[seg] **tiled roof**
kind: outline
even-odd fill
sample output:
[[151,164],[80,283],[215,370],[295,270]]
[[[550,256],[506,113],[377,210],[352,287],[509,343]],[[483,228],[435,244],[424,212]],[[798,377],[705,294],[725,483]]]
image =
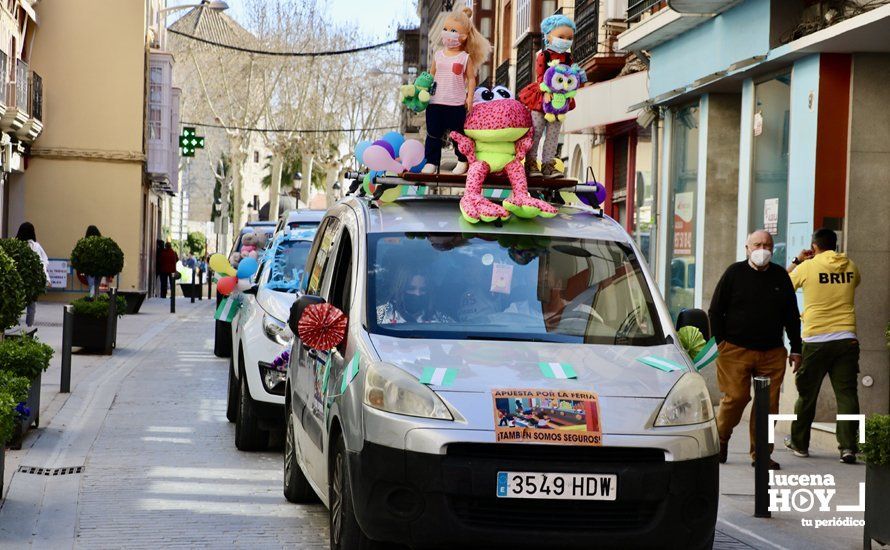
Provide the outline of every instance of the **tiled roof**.
[[[192,9],[168,27],[172,30],[224,44],[251,47],[259,47],[259,42],[252,34],[223,12],[200,7]],[[205,5],[207,0],[202,0]]]

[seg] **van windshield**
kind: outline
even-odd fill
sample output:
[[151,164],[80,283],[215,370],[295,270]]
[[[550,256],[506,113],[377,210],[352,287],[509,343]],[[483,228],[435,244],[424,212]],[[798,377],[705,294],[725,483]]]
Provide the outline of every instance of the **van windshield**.
[[368,326],[371,332],[399,337],[536,341],[571,343],[634,345],[645,346],[663,344],[664,339],[651,295],[634,252],[628,245],[609,241],[481,233],[398,233],[368,235]]
[[272,290],[295,293],[299,288],[308,255],[312,245],[311,241],[294,240],[281,242],[276,251],[272,263],[270,276],[266,287]]

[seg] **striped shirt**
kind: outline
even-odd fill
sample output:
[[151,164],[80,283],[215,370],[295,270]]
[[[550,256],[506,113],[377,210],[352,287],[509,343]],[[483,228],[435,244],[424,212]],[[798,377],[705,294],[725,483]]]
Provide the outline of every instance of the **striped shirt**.
[[454,106],[464,105],[467,95],[466,81],[464,76],[469,55],[466,51],[454,56],[447,56],[443,50],[438,50],[434,57],[436,68],[435,80],[436,86],[435,93],[430,100],[431,104]]

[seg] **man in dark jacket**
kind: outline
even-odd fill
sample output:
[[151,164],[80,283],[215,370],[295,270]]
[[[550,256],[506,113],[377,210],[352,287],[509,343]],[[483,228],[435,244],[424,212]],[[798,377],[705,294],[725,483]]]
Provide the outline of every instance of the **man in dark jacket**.
[[176,265],[178,261],[178,256],[172,248],[171,242],[167,242],[160,256],[158,263],[158,269],[161,279],[161,297],[166,299],[167,291],[167,285],[170,284],[171,288],[171,292],[175,293],[175,281],[173,278],[174,273],[176,273]]
[[[728,442],[734,428],[739,422],[750,397],[752,376],[766,376],[770,378],[770,413],[778,413],[780,390],[786,368],[786,358],[796,369],[801,359],[800,317],[793,287],[785,269],[771,262],[773,241],[769,232],[758,230],[748,236],[746,243],[747,260],[730,265],[718,283],[711,302],[709,313],[713,334],[718,344],[719,354],[717,361],[718,387],[723,394],[717,416],[717,425],[720,441],[720,462],[726,463]],[[754,458],[755,421],[753,413],[750,419],[750,456]],[[783,342],[783,329],[790,341],[791,353],[789,357]],[[773,461],[770,469],[779,469],[779,464]]]

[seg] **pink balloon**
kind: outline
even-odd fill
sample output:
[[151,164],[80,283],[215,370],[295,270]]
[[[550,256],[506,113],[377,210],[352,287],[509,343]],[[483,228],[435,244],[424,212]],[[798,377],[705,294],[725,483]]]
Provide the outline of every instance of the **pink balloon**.
[[222,296],[227,296],[231,294],[235,289],[237,285],[238,281],[237,277],[232,276],[219,279],[217,283],[217,289]]
[[392,144],[382,138],[381,140],[374,141],[372,145],[377,145],[382,147],[389,152],[391,158],[395,158],[395,151]]
[[363,163],[370,169],[376,171],[388,171],[398,173],[404,170],[402,165],[393,159],[388,151],[384,148],[378,145],[372,145],[363,152]]
[[424,158],[425,151],[424,146],[420,141],[411,139],[405,141],[400,148],[399,154],[403,168],[409,170],[421,162]]

